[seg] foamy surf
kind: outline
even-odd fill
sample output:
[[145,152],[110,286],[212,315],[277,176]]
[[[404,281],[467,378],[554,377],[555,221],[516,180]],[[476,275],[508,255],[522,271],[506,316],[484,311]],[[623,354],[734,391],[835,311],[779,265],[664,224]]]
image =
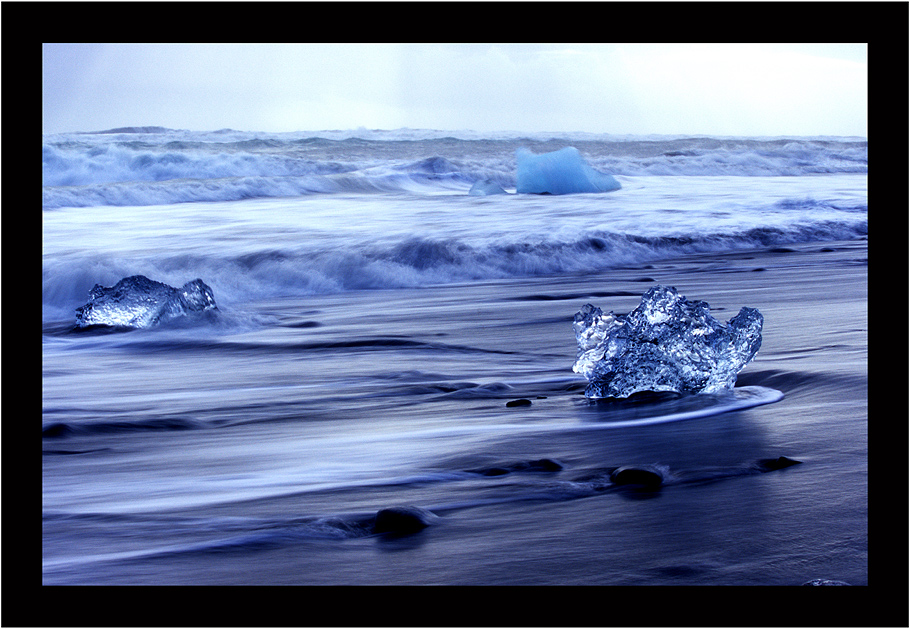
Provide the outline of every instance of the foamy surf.
[[710,138],[594,136],[580,134],[557,138],[547,134],[517,134],[486,138],[474,133],[416,132],[405,130],[340,135],[305,133],[194,132],[164,129],[130,130],[115,133],[79,133],[44,136],[43,155],[44,209],[104,205],[127,206],[332,194],[408,192],[413,193],[467,193],[473,184],[487,179],[512,192],[517,188],[517,152],[525,149],[542,154],[574,145],[592,169],[615,176],[798,176],[816,174],[863,174],[867,172],[867,143],[861,138]]

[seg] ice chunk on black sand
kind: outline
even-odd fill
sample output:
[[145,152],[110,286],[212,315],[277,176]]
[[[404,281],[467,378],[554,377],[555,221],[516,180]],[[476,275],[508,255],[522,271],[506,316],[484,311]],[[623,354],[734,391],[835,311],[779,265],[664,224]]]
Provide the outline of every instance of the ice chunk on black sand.
[[599,308],[587,303],[575,316],[574,327],[578,348],[573,370],[589,380],[585,395],[590,398],[626,398],[640,391],[690,393],[717,393],[733,388],[739,371],[754,358],[761,345],[763,318],[757,309],[743,307],[738,314],[725,324],[710,316],[710,306],[705,301],[689,301],[672,287],[655,286],[644,294],[638,307],[626,315],[606,314]]
[[196,279],[177,288],[150,279],[142,275],[135,275],[123,279],[110,288],[97,284],[90,290],[88,303],[76,309],[76,328],[100,326],[131,328],[146,328],[193,313],[217,309],[212,290],[200,279]]

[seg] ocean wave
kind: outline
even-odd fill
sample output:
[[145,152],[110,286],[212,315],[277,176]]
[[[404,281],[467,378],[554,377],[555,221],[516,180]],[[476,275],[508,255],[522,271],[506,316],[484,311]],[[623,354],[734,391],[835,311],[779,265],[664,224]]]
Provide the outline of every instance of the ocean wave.
[[247,199],[293,197],[320,194],[354,194],[410,192],[415,193],[429,193],[467,190],[472,182],[469,175],[457,172],[438,173],[410,172],[331,174],[315,174],[288,176],[272,176],[252,175],[225,177],[172,179],[163,181],[130,181],[72,186],[46,186],[43,190],[43,209],[54,209],[68,207],[167,205],[181,203],[237,201]]
[[444,191],[467,192],[476,181],[490,180],[507,189],[515,187],[516,151],[525,146],[537,154],[575,145],[594,170],[620,176],[797,176],[815,174],[868,172],[866,141],[848,138],[704,138],[664,137],[614,138],[577,134],[565,137],[549,135],[462,138],[419,133],[351,134],[331,137],[303,134],[258,134],[230,131],[199,133],[148,128],[128,128],[92,134],[45,135],[42,153],[43,208],[99,206],[145,205],[343,193],[386,192],[434,193]]
[[221,145],[220,150],[213,150],[212,145],[173,141],[158,146],[136,141],[96,145],[44,145],[42,153],[44,186],[80,186],[124,182],[157,182],[178,179],[205,180],[247,176],[280,177],[331,174],[353,170],[357,167],[334,161],[315,161],[290,154],[272,153],[269,144],[261,141],[251,141],[237,145]]
[[868,236],[866,214],[858,212],[855,220],[806,222],[776,227],[756,227],[739,231],[653,236],[597,231],[586,232],[571,240],[540,239],[534,240],[502,239],[482,244],[455,238],[408,237],[394,242],[352,245],[342,249],[307,247],[264,250],[237,255],[210,255],[162,257],[140,261],[101,256],[83,256],[78,259],[46,260],[43,265],[43,295],[45,320],[71,316],[75,308],[85,303],[89,290],[97,283],[112,285],[124,277],[139,273],[179,286],[189,278],[201,277],[211,286],[220,307],[256,299],[339,293],[360,290],[421,287],[467,281],[529,277],[578,272],[595,272],[630,264],[637,265],[681,255],[725,252],[820,241],[851,240]]

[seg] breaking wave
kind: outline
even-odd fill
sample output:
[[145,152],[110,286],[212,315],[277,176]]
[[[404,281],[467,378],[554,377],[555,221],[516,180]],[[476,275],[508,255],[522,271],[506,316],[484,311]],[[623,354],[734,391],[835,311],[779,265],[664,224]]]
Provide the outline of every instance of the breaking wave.
[[785,246],[790,244],[863,238],[867,233],[867,221],[863,213],[854,221],[810,222],[785,228],[754,228],[739,232],[650,237],[597,231],[584,234],[573,240],[502,240],[480,245],[453,238],[412,237],[388,244],[366,244],[339,249],[332,247],[320,248],[272,249],[241,255],[184,255],[141,262],[104,256],[43,262],[43,293],[45,310],[65,312],[67,317],[87,299],[88,292],[95,284],[112,285],[124,277],[138,273],[180,285],[188,276],[203,277],[213,290],[220,307],[252,299],[340,293],[355,290],[420,287],[467,281],[541,276],[578,272],[594,272],[629,264],[640,264],[673,256]]
[[460,138],[406,130],[331,137],[307,134],[255,134],[227,130],[203,133],[143,127],[117,129],[91,134],[65,134],[45,136],[42,153],[44,209],[103,205],[130,206],[198,202],[236,201],[241,199],[372,192],[466,193],[475,182],[487,180],[514,191],[516,183],[516,150],[525,146],[539,154],[572,144],[596,171],[622,176],[794,176],[828,173],[867,173],[867,141],[855,138],[694,138],[586,136],[559,138],[539,134],[531,137],[505,136],[493,139],[467,134]]

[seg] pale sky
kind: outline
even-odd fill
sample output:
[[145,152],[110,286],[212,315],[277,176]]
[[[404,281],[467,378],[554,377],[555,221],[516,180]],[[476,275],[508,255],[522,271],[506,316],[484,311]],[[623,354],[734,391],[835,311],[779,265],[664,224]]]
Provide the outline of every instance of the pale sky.
[[43,132],[94,131],[127,126],[154,126],[203,131],[227,128],[245,131],[280,132],[367,128],[634,134],[729,135],[867,135],[867,45],[863,44],[163,44],[43,44]]

